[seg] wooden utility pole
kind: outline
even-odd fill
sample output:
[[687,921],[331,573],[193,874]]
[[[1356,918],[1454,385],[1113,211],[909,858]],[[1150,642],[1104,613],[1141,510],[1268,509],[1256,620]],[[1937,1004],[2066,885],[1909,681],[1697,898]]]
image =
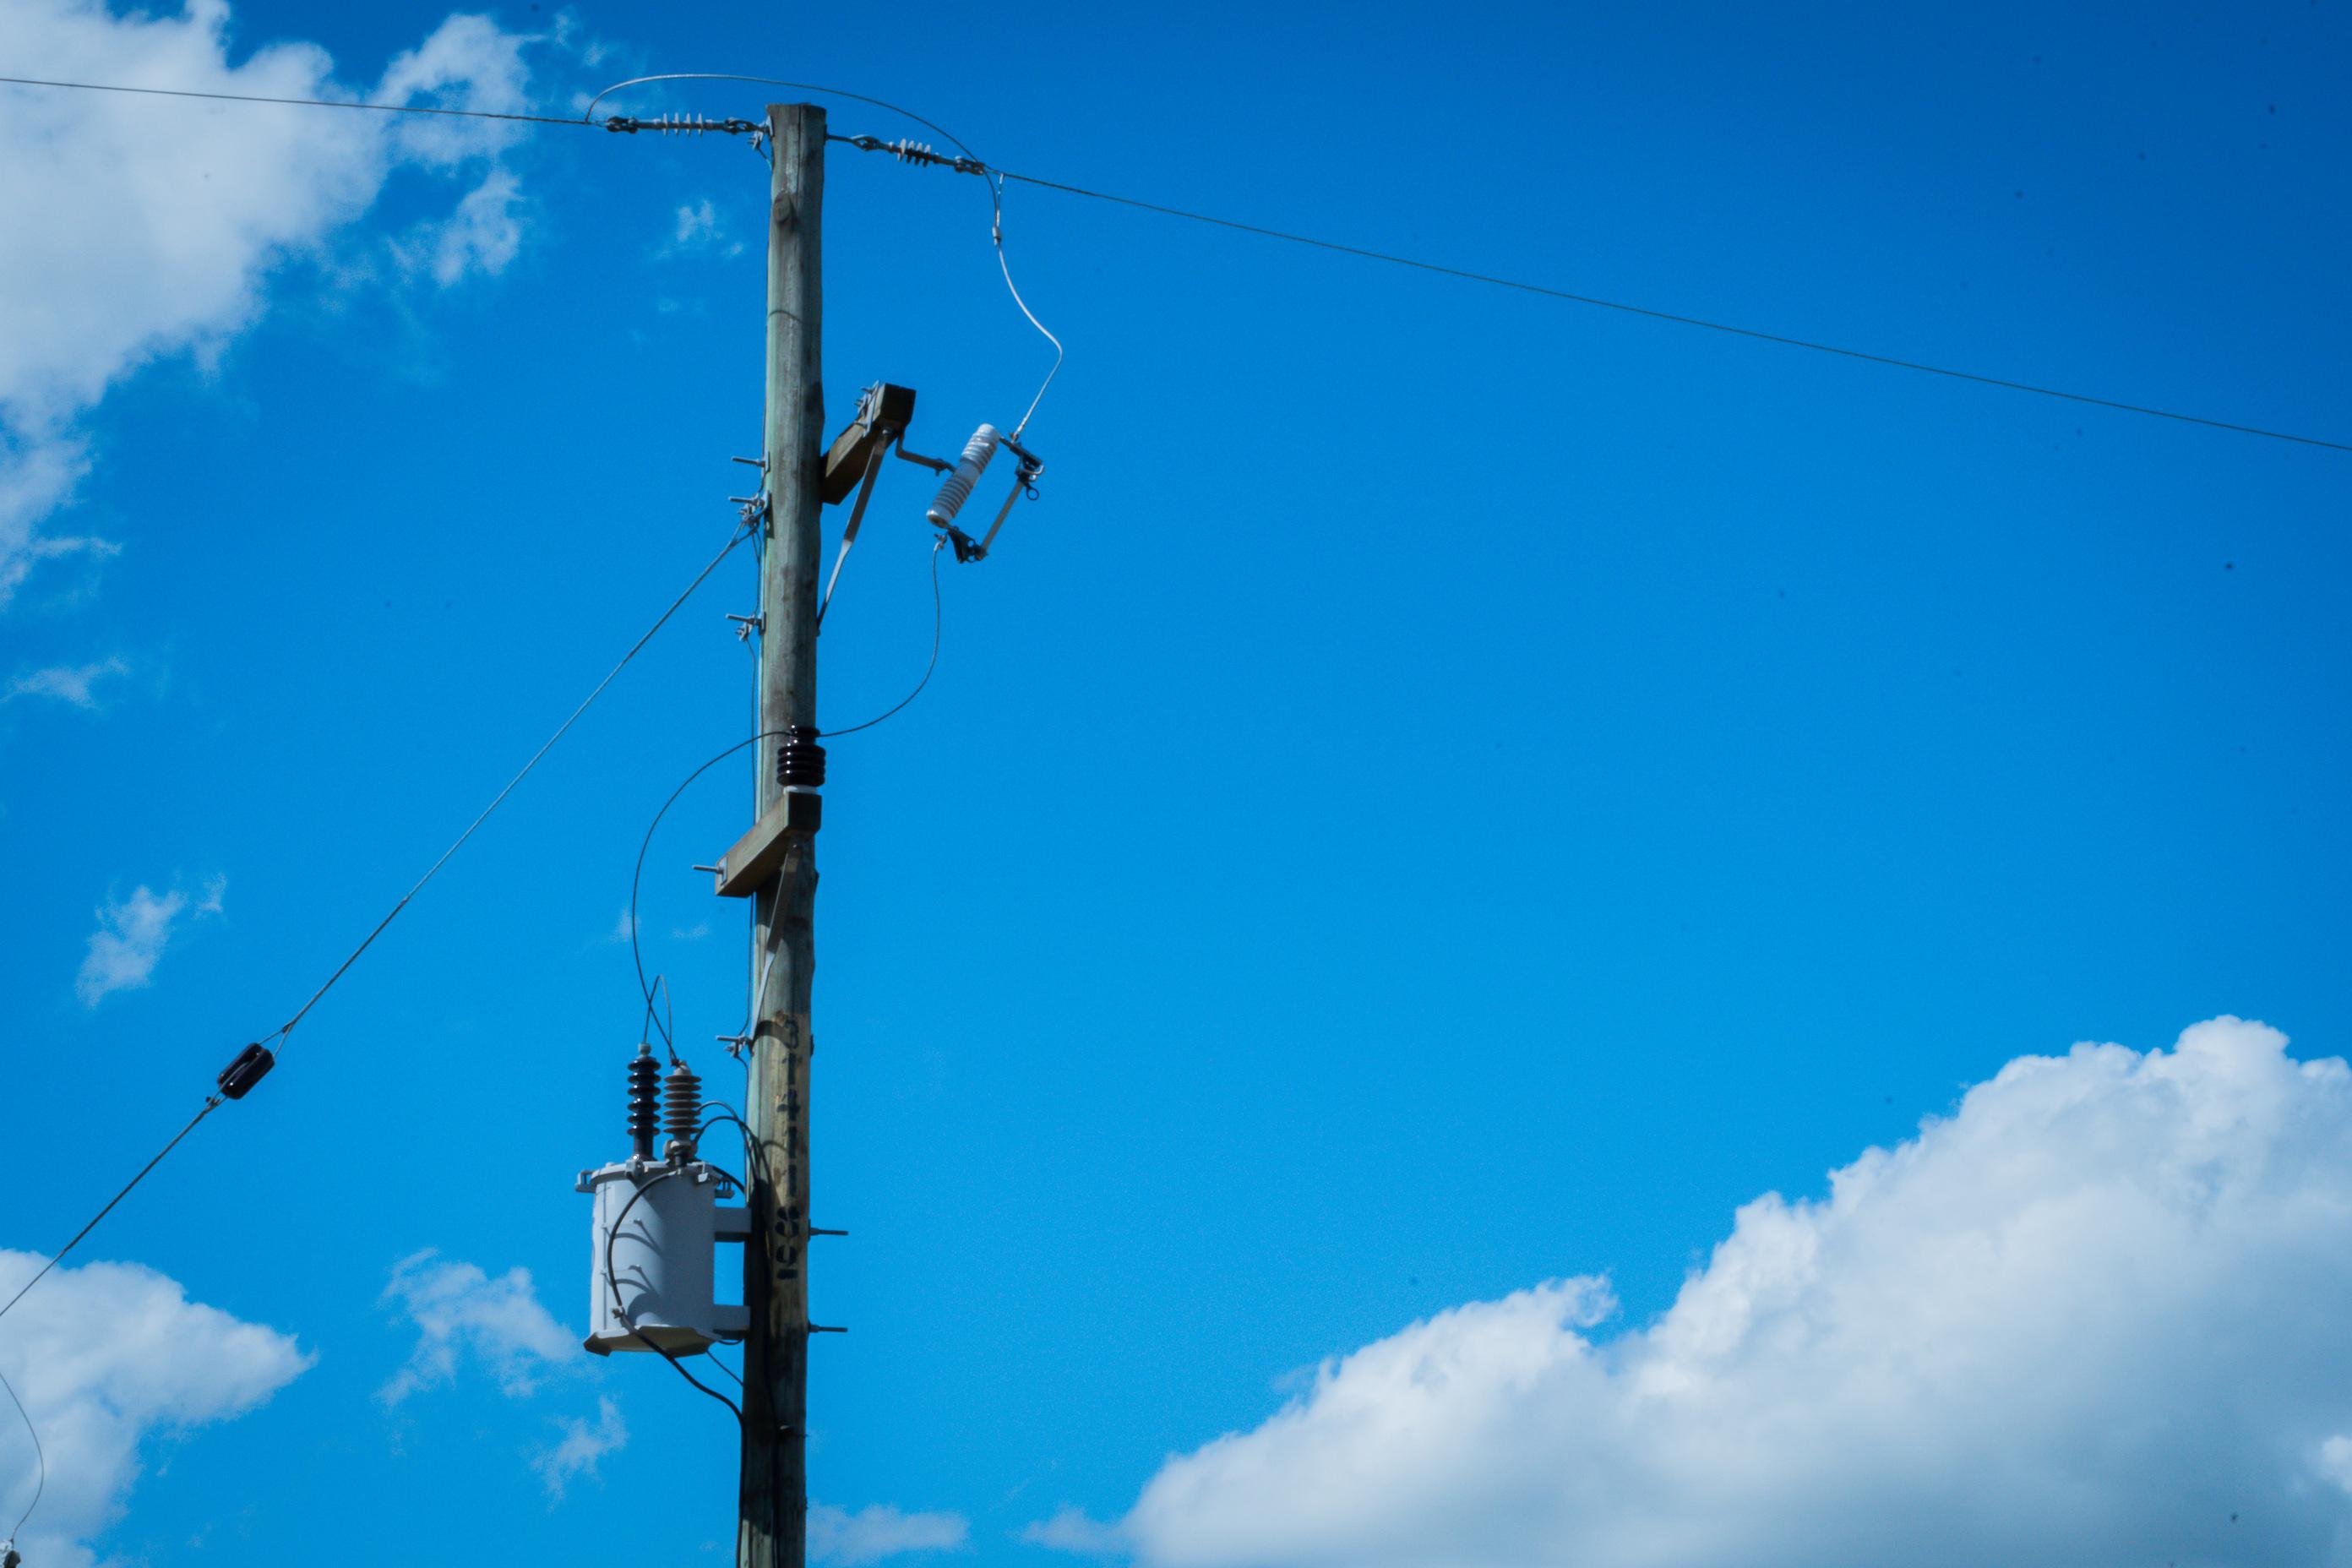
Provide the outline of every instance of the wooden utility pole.
[[[814,900],[817,879],[812,832],[794,832],[775,880],[756,895],[752,974],[756,1009],[746,1106],[761,1173],[753,1181],[751,1233],[744,1250],[749,1331],[745,1346],[738,1568],[803,1568],[806,1504],[807,1242],[810,1233],[809,1107]],[[822,445],[820,216],[825,141],[825,111],[812,104],[768,107],[772,173],[768,241],[764,480],[768,508],[761,597],[760,731],[815,725]],[[753,746],[759,820],[783,803],[774,740]]]

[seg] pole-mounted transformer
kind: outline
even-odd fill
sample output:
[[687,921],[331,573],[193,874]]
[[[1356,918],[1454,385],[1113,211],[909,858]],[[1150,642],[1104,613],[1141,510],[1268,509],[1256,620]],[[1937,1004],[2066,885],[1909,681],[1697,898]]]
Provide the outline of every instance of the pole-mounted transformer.
[[[700,1353],[715,1342],[740,1341],[749,1330],[746,1309],[715,1302],[714,1258],[717,1243],[748,1238],[749,1208],[717,1202],[732,1180],[697,1155],[700,1113],[699,1079],[681,1062],[673,1068],[665,1085],[649,1045],[641,1044],[628,1068],[628,1131],[633,1145],[628,1158],[580,1174],[575,1190],[593,1195],[591,1331],[583,1344],[593,1354],[658,1350],[673,1356]],[[654,1145],[657,1131],[664,1141],[657,1158]]]

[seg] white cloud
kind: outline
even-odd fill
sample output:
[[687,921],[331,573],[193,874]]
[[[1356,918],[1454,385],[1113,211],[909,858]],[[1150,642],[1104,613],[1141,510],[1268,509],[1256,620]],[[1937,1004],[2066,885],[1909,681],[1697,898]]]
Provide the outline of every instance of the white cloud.
[[681,247],[715,240],[720,229],[720,218],[714,203],[708,197],[692,205],[682,205],[677,209],[674,243]]
[[35,670],[14,680],[4,700],[30,696],[54,699],[90,711],[100,707],[94,689],[100,680],[127,675],[130,666],[117,656],[99,662],[75,667],[54,667]]
[[[0,1365],[36,1422],[47,1458],[47,1482],[20,1548],[35,1568],[61,1568],[95,1561],[88,1542],[118,1517],[154,1442],[246,1413],[265,1402],[312,1363],[289,1337],[188,1300],[181,1285],[156,1272],[133,1265],[101,1262],[55,1269],[9,1313],[0,1338]],[[33,1494],[36,1463],[13,1408],[0,1408],[0,1493],[9,1500],[8,1521]],[[0,1300],[12,1294],[45,1260],[34,1254],[0,1249]]]
[[874,1504],[852,1512],[832,1505],[812,1504],[806,1517],[807,1551],[812,1562],[849,1567],[911,1552],[961,1550],[968,1544],[969,1523],[961,1515],[950,1512],[904,1512],[888,1504]]
[[567,1417],[558,1420],[564,1435],[555,1445],[535,1455],[530,1463],[546,1485],[551,1501],[561,1501],[571,1480],[583,1475],[595,1479],[601,1459],[626,1446],[628,1434],[615,1402],[609,1397],[599,1397],[596,1422]]
[[430,1248],[402,1259],[394,1268],[383,1300],[398,1307],[418,1331],[419,1340],[407,1363],[377,1393],[383,1404],[395,1405],[419,1391],[453,1383],[462,1360],[468,1356],[487,1367],[504,1394],[515,1398],[533,1394],[546,1372],[574,1361],[580,1345],[537,1300],[529,1272],[519,1267],[494,1279],[474,1264],[442,1259]]
[[[453,175],[507,149],[523,128],[511,122],[352,113],[0,86],[10,148],[0,167],[0,606],[45,559],[113,552],[112,542],[43,534],[41,525],[89,468],[89,439],[79,423],[110,386],[142,364],[180,352],[210,356],[261,314],[265,277],[288,257],[313,251],[370,207],[393,170],[405,164]],[[306,42],[271,42],[232,66],[227,0],[191,0],[177,13],[118,15],[91,0],[11,0],[0,8],[0,53],[13,74],[206,91],[310,98],[355,97],[506,110],[528,107],[525,39],[480,16],[451,16],[370,88],[341,85],[325,51]],[[511,177],[493,163],[431,247],[432,270],[442,280],[504,266],[519,242]]]
[[502,166],[491,168],[478,186],[466,195],[447,219],[423,223],[393,245],[393,253],[404,271],[430,276],[440,288],[452,288],[474,273],[497,275],[520,253],[523,227],[517,212],[520,203],[520,184],[512,171]]
[[[89,938],[86,955],[76,978],[76,992],[86,1006],[94,1008],[106,996],[116,992],[146,987],[189,902],[186,893],[175,889],[160,896],[142,883],[125,900],[110,900],[96,911],[100,926]],[[217,877],[207,881],[205,899],[195,906],[198,915],[219,915],[226,879]]]
[[[391,61],[375,89],[375,100],[405,103],[421,100],[436,106],[498,113],[530,112],[524,47],[535,38],[504,32],[488,16],[456,14],[446,18],[423,44]],[[516,122],[431,116],[388,116],[386,129],[398,153],[408,160],[440,169],[454,169],[480,155],[503,151],[519,142],[527,128]]]
[[1097,1521],[1075,1506],[1065,1506],[1045,1521],[1032,1522],[1021,1533],[1021,1540],[1047,1548],[1084,1555],[1125,1555],[1129,1550],[1125,1536],[1118,1527]]
[[614,926],[604,939],[612,943],[627,944],[639,930],[637,920],[626,908],[618,911]]
[[742,242],[727,238],[725,216],[709,197],[677,208],[671,238],[656,254],[664,258],[697,253],[714,253],[731,259],[745,250]]
[[2021,1058],[1898,1148],[1865,1152],[1816,1200],[1757,1199],[1658,1321],[1604,1339],[1591,1331],[1612,1309],[1602,1279],[1570,1279],[1446,1311],[1317,1370],[1310,1388],[1262,1425],[1167,1461],[1118,1529],[1144,1564],[1431,1568],[1857,1568],[1885,1563],[2023,1568],[2144,1561],[2256,1568],[2352,1563],[2352,1374],[2343,1324],[2352,1270],[2352,1075],[2340,1060],[2294,1061],[2273,1030],[2226,1017],[2188,1030],[2171,1052],[2081,1045],[2065,1058]]

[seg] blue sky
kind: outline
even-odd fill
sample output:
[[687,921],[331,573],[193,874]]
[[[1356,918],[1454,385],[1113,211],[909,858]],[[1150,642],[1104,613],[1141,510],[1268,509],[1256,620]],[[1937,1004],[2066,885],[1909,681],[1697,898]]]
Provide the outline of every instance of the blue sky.
[[[1617,1376],[1669,1355],[1780,1222],[1753,1204],[1892,1147],[1912,1188],[1795,1212],[1969,1278],[1965,1237],[2015,1258],[2077,1173],[2083,1194],[2194,1186],[2212,1168],[2269,1173],[2194,1226],[2085,1211],[2083,1234],[2145,1247],[2053,1266],[1951,1332],[1982,1335],[1988,1388],[2042,1366],[2034,1312],[2126,1347],[2137,1298],[2173,1303],[2189,1357],[2274,1342],[2240,1428],[2137,1402],[2155,1379],[2129,1356],[2011,1441],[2053,1474],[2087,1451],[2089,1410],[2153,1436],[2061,1504],[2012,1477],[1985,1507],[1872,1488],[1867,1423],[1822,1435],[1772,1538],[1814,1563],[1879,1548],[1819,1533],[1826,1520],[1951,1510],[1955,1563],[2005,1544],[1966,1533],[1989,1512],[2084,1549],[2133,1516],[2157,1561],[2352,1562],[2352,1392],[2305,1307],[2352,1166],[2336,1079],[2294,1061],[2342,1052],[2350,457],[1848,363],[1295,247],[1015,185],[1004,242],[1025,297],[1069,347],[1034,426],[1042,497],[985,564],[945,572],[936,677],[904,714],[834,748],[819,935],[813,1493],[863,1516],[835,1557],[962,1533],[941,1561],[1040,1565],[1080,1546],[1149,1563],[1714,1563],[1720,1546],[1578,1534],[1546,1510],[1612,1394],[1422,1412],[1383,1402],[1378,1352],[1475,1359],[1482,1324]],[[194,1107],[213,1073],[305,996],[725,539],[757,447],[764,166],[733,143],[0,89],[0,872],[18,1174],[0,1248],[53,1248]],[[558,114],[640,72],[735,69],[835,84],[908,105],[1007,169],[1700,317],[2349,441],[2343,291],[2352,24],[2332,1],[2232,7],[507,8],[210,5],[146,21],[49,0],[0,16],[0,72],[236,90],[377,92]],[[614,940],[647,818],[697,763],[748,732],[750,661],[721,614],[751,607],[748,559],[730,563],[299,1031],[268,1084],[208,1123],[76,1258],[131,1265],[0,1322],[0,1370],[47,1376],[50,1560],[356,1563],[533,1552],[723,1561],[735,1489],[725,1415],[655,1365],[590,1363],[575,1172],[622,1150],[621,1070],[640,1034],[628,949]],[[1007,297],[978,181],[836,149],[828,166],[825,363],[834,421],[887,377],[919,389],[911,446],[1018,418],[1051,355]],[[647,862],[642,932],[688,1042],[735,1028],[744,914],[691,871],[744,826],[740,770],[709,775],[665,823]],[[823,717],[843,726],[887,707],[930,646],[922,475],[887,475],[826,626]],[[1549,1456],[1534,1479],[1423,1495],[1369,1542],[1338,1478],[1384,1464],[1286,1436],[1360,1398],[1429,1446]],[[2150,1509],[2223,1431],[2286,1456],[2241,1486],[2238,1533]],[[1921,1315],[1890,1286],[1841,1296],[1895,1366]],[[614,107],[754,114],[762,89],[641,90]],[[1921,1394],[1920,1442],[1968,1469],[1967,1413]],[[1647,1472],[1665,1510],[1764,1526]],[[1266,1496],[1204,1460],[1162,1468],[1227,1433]],[[1755,1350],[1751,1400],[1810,1363]],[[836,103],[835,129],[917,130]]]

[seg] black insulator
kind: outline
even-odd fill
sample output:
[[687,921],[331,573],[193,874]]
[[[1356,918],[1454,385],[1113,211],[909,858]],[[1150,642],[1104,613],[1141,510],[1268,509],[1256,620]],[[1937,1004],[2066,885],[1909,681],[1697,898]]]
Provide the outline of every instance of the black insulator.
[[217,1075],[216,1082],[223,1097],[231,1100],[241,1100],[275,1065],[274,1054],[259,1043],[247,1045],[233,1061]]
[[628,1068],[629,1096],[628,1128],[635,1157],[649,1161],[654,1158],[654,1140],[659,1122],[660,1071],[658,1064],[652,1057],[650,1046],[641,1044],[637,1056],[632,1059]]
[[690,1159],[694,1153],[699,1128],[701,1108],[699,1078],[681,1061],[673,1066],[664,1086],[665,1132],[681,1157]]
[[817,742],[818,731],[813,727],[794,725],[787,728],[778,750],[777,765],[777,782],[779,785],[821,788],[825,781],[825,751]]

